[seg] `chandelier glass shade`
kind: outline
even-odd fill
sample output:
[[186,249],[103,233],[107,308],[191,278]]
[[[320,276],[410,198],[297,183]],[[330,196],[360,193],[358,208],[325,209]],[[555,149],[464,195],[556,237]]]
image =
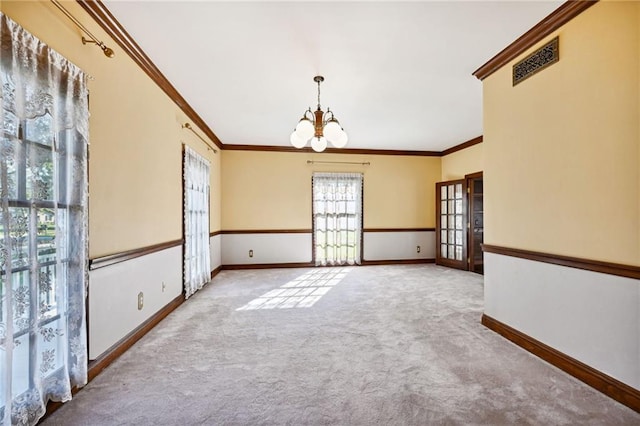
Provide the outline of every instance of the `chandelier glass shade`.
[[336,148],[343,148],[348,143],[348,136],[332,112],[328,107],[326,113],[322,110],[320,102],[320,83],[324,81],[324,77],[320,76],[315,76],[314,80],[318,85],[318,99],[317,110],[313,113],[310,107],[303,115],[290,137],[291,144],[296,148],[303,148],[310,142],[312,149],[317,152],[321,152],[325,150],[330,142]]

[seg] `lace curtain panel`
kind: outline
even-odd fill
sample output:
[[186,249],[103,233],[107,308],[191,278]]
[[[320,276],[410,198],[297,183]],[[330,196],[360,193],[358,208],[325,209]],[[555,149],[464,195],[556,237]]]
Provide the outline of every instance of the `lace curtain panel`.
[[314,173],[312,179],[313,197],[314,245],[316,266],[355,264],[360,264],[361,259],[362,209],[362,174],[356,173]]
[[0,42],[0,121],[2,125],[0,156],[0,417],[2,424],[34,425],[44,414],[48,400],[66,401],[71,399],[71,389],[87,383],[87,362],[85,307],[87,275],[87,181],[88,93],[83,72],[0,12],[1,37]]
[[209,232],[209,217],[210,163],[188,146],[185,145],[184,156],[184,227],[185,231],[184,270],[184,276],[185,298],[188,298],[205,285],[210,279],[211,270],[210,265]]

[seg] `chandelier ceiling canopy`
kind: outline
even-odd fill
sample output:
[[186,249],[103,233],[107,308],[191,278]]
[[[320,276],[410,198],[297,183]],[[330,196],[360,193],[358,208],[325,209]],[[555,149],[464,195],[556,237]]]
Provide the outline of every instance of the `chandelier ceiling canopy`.
[[318,84],[318,99],[316,112],[312,112],[310,107],[303,115],[290,137],[290,141],[293,146],[297,148],[303,148],[310,140],[312,149],[317,152],[323,152],[327,147],[329,141],[335,148],[342,148],[347,145],[348,136],[332,112],[328,107],[326,113],[322,110],[320,102],[320,83],[324,81],[324,76],[315,76],[313,80]]

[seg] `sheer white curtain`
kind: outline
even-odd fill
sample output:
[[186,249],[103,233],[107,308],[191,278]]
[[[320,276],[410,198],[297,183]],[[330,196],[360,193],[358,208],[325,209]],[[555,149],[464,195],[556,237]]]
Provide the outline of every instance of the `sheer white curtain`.
[[361,241],[362,229],[362,173],[314,173],[312,177],[315,263],[319,266],[330,265],[360,264]]
[[185,232],[184,269],[185,298],[189,297],[209,281],[211,272],[210,263],[209,234],[209,214],[210,162],[204,158],[188,146],[184,146],[184,228]]
[[88,93],[83,72],[0,12],[1,35],[0,40],[0,121],[2,125],[0,156],[0,414],[3,424],[33,425],[44,414],[47,400],[66,401],[70,399],[72,386],[82,387],[87,381],[87,361],[85,307],[87,272],[87,183]]

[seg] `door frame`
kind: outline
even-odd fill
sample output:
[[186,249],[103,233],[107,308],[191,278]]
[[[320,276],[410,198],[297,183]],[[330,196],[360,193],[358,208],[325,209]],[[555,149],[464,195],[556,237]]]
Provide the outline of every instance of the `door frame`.
[[[468,270],[472,272],[483,274],[483,261],[482,263],[481,272],[476,271],[474,259],[475,255],[473,236],[474,235],[472,222],[473,218],[474,200],[473,182],[478,179],[483,179],[483,171],[477,172],[465,175],[465,178],[467,182],[467,199],[468,197],[467,205],[468,209],[467,220],[467,255],[468,253],[467,262]],[[484,224],[484,216],[483,218],[483,226]]]

